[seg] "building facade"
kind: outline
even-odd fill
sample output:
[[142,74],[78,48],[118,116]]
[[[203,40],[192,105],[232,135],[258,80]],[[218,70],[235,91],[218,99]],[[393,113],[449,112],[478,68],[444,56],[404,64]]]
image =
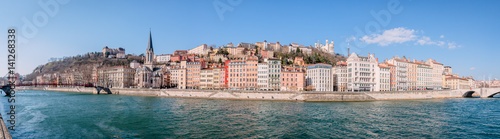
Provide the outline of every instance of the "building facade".
[[353,53],[348,57],[347,61],[348,87],[348,91],[374,91],[375,89],[375,73],[376,65],[378,69],[378,63],[376,59],[374,58],[374,54],[366,56],[358,56],[357,54]]
[[268,76],[268,88],[269,86],[270,90],[274,90],[276,91],[280,89],[281,82],[280,78],[281,74],[281,65],[282,67],[281,60],[278,58],[270,58],[268,59],[267,59],[269,75]]
[[295,68],[291,67],[293,68],[284,68],[281,72],[281,90],[284,91],[303,91],[305,88],[305,70],[304,70],[300,68]]
[[319,91],[333,91],[332,69],[332,65],[321,63],[317,63],[319,64],[313,64],[308,66],[307,69],[306,84],[307,88],[312,88],[312,90]]

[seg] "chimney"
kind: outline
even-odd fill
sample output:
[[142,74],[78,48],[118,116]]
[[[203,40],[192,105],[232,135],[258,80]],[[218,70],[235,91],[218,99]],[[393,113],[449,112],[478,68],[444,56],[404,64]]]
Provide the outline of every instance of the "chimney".
[[377,63],[379,61],[377,57],[376,59]]

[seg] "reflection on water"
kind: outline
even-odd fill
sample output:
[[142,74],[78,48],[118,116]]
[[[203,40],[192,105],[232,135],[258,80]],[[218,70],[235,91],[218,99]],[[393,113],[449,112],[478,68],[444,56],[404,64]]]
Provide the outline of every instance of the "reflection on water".
[[[91,138],[102,138],[106,137],[121,138],[494,138],[500,136],[500,99],[496,98],[484,99],[479,98],[465,99],[442,99],[399,101],[347,102],[324,103],[294,102],[248,101],[214,100],[148,97],[109,95],[99,95],[76,93],[41,91],[27,91],[16,94],[16,131],[10,133],[16,138],[72,138],[76,137]],[[1,99],[1,113],[5,115],[9,104],[5,99]]]

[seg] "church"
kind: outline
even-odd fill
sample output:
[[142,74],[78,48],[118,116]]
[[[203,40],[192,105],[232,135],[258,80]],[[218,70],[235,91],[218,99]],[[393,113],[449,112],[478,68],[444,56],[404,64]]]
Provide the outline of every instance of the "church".
[[161,88],[163,85],[163,69],[160,67],[155,67],[154,62],[155,62],[154,57],[154,53],[152,39],[151,31],[150,30],[148,45],[146,51],[146,53],[144,59],[144,64],[139,67],[136,71],[134,82],[137,86],[137,88]]

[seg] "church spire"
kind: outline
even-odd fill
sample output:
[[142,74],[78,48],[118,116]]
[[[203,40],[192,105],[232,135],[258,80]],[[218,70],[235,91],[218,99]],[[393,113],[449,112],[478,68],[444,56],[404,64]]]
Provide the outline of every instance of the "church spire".
[[150,31],[148,44],[147,51],[153,51],[153,47],[152,40],[151,29]]
[[149,39],[147,48],[145,58],[144,65],[152,70],[153,69],[154,59],[154,54],[152,40],[151,30],[150,29]]

